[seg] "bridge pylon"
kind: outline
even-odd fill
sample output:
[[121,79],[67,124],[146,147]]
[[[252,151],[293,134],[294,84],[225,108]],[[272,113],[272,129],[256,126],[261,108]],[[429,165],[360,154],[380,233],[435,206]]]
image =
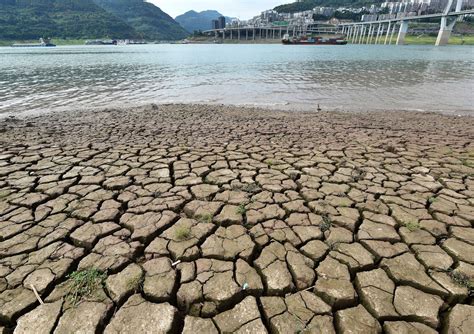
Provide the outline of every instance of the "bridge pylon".
[[[445,16],[441,18],[441,20],[440,29],[438,33],[437,39],[435,45],[438,46],[447,45],[452,32],[454,26],[456,22],[456,18],[449,18]],[[451,20],[451,22],[448,21]]]
[[401,45],[405,44],[405,37],[407,33],[408,29],[408,22],[406,21],[401,21],[398,35],[396,43],[396,45]]
[[[437,39],[435,45],[438,46],[447,45],[453,29],[455,24],[457,20],[457,17],[453,17],[451,18],[447,16],[443,16],[441,19],[440,29],[438,33]],[[462,8],[462,0],[456,0],[455,12],[460,12]],[[451,7],[454,0],[449,0],[444,12],[445,15],[449,13]]]

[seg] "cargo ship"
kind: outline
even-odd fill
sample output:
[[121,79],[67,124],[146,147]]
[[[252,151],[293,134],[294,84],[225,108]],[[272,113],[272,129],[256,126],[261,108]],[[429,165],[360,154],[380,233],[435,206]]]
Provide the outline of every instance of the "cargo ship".
[[285,45],[346,45],[348,41],[341,37],[334,38],[316,37],[296,37],[290,38],[288,34],[285,34],[281,42]]
[[51,43],[50,40],[51,39],[44,38],[40,38],[39,43],[17,43],[10,45],[13,47],[55,47],[56,45]]

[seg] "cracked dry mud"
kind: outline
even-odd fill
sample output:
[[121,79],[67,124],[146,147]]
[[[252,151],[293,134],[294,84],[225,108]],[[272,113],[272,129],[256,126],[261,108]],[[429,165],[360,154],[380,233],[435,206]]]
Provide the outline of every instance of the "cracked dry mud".
[[[74,112],[0,120],[0,333],[71,333],[75,332],[136,333],[267,333],[474,333],[474,313],[472,284],[474,273],[474,118],[399,112],[349,114],[337,113],[291,113],[219,106],[153,105],[134,109]],[[103,285],[74,305],[67,296],[73,272],[92,268],[107,272]],[[46,304],[40,305],[31,288],[35,288]]]

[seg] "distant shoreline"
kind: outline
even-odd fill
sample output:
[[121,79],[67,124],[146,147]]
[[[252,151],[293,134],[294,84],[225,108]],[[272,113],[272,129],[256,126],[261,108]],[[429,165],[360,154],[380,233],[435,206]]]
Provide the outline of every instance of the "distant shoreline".
[[[434,45],[436,40],[435,36],[424,36],[407,35],[404,42],[408,45]],[[280,44],[280,40],[278,39],[241,40],[239,41],[235,39],[231,40],[226,38],[221,44]],[[449,45],[474,45],[474,34],[468,34],[470,35],[455,36],[451,36],[449,43]],[[85,45],[86,39],[59,39],[53,38],[52,41],[59,46],[64,46]],[[0,47],[8,47],[15,43],[28,43],[37,42],[37,40],[0,40]],[[197,39],[189,38],[190,44],[215,44],[212,39]],[[178,41],[163,41],[160,43],[168,44],[180,42]],[[155,44],[155,42],[150,41],[149,44]],[[395,43],[393,39],[391,43]]]

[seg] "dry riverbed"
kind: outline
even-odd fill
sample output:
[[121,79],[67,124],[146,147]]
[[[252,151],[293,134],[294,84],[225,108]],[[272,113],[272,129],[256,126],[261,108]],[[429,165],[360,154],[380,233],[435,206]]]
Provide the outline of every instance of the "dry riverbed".
[[74,332],[139,333],[177,332],[194,333],[382,333],[472,333],[474,329],[473,283],[474,275],[474,118],[410,112],[364,113],[291,113],[232,107],[183,105],[151,106],[132,109],[55,113],[21,119],[0,119],[0,333],[70,333]]

